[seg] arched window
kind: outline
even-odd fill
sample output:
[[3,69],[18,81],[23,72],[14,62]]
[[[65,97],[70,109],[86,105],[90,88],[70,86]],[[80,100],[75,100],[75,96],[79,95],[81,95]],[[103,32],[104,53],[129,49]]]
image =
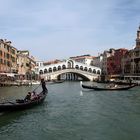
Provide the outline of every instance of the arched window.
[[87,67],[86,68],[85,66],[84,71],[87,71]]
[[72,66],[70,62],[68,62],[68,68],[71,68]]
[[49,68],[49,72],[52,72],[52,68]]
[[94,68],[93,73],[97,74],[96,73],[96,70]]
[[61,70],[61,66],[58,66],[58,70]]
[[99,71],[98,69],[97,74],[100,74],[100,70]]
[[53,67],[53,72],[57,71],[56,70],[56,67]]
[[64,65],[62,65],[62,69],[66,69],[66,66]]
[[79,69],[79,66],[77,65],[74,67],[77,69]]
[[44,72],[44,74],[47,73],[47,69],[45,69]]
[[80,66],[80,70],[83,70],[83,66]]
[[40,75],[44,73],[43,72],[41,69],[39,72]]
[[92,69],[90,67],[88,71],[91,72],[92,72]]
[[73,68],[74,64],[72,60],[69,60],[67,64],[67,68]]

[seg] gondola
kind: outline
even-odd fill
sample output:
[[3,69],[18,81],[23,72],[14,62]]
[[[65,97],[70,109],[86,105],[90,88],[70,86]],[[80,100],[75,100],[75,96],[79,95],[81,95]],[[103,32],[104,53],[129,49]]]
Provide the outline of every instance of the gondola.
[[46,90],[47,91],[43,91],[40,93],[36,95],[39,97],[33,100],[25,101],[21,99],[21,100],[19,99],[14,102],[8,101],[0,103],[0,112],[15,111],[27,109],[40,104],[45,100],[46,96],[48,91]]
[[111,91],[118,90],[127,90],[132,88],[136,86],[136,84],[129,85],[125,86],[119,86],[119,85],[111,87],[110,86],[106,87],[90,86],[88,85],[81,84],[82,88],[89,89],[98,90],[102,91],[100,90],[107,90]]

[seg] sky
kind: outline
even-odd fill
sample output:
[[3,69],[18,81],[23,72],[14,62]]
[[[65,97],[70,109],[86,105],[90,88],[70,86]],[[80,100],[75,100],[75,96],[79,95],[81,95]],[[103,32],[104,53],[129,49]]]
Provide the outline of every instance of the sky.
[[82,55],[89,54],[93,56],[97,56],[105,50],[112,48],[116,49],[121,48],[132,49],[135,44],[136,34],[138,28],[140,24],[140,0],[76,0],[0,0],[0,39],[6,39],[12,41],[12,45],[16,48],[20,50],[29,50],[31,55],[35,57],[39,60],[47,61],[57,59],[66,59],[72,56],[77,56]]

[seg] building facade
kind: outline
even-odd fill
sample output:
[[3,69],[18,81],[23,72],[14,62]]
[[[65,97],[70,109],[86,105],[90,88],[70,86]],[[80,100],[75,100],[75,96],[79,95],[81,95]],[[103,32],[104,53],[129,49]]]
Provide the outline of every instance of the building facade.
[[29,80],[34,79],[35,75],[35,69],[36,63],[35,58],[30,56],[29,53],[29,51],[21,51],[19,50],[17,55],[18,57],[17,61],[18,69],[18,74],[20,75],[20,79],[27,79]]
[[108,75],[108,58],[114,56],[115,51],[116,50],[111,48],[109,51],[104,51],[103,54],[102,67],[102,75]]
[[102,70],[103,64],[103,55],[102,54],[98,56],[93,58],[90,65],[93,66],[100,67]]
[[139,76],[140,76],[140,25],[137,31],[136,43],[135,47],[125,54],[122,60],[123,72],[122,71],[123,75]]
[[80,56],[70,57],[70,59],[72,59],[76,61],[77,62],[85,64],[89,66],[93,64],[92,63],[94,56],[86,55],[82,55]]
[[0,39],[0,72],[3,73],[17,73],[17,49],[15,48],[11,45],[11,41],[8,41],[5,39],[6,40]]
[[123,57],[126,53],[127,52],[129,51],[126,49],[121,48],[121,49],[114,50],[114,54],[111,56],[107,58],[107,67],[108,75],[113,76],[111,75],[116,75],[116,76],[121,74],[123,69],[122,64],[122,59]]

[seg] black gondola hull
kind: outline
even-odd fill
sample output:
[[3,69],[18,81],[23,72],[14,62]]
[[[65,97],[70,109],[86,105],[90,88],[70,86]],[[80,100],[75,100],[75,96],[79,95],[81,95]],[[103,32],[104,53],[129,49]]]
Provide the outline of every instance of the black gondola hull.
[[114,91],[115,90],[127,90],[132,88],[136,86],[135,84],[133,85],[121,87],[116,87],[108,88],[110,87],[104,88],[95,86],[91,86],[85,85],[82,84],[82,88],[88,89],[99,90],[99,91],[104,90]]
[[32,107],[40,104],[43,103],[44,99],[45,100],[47,93],[48,92],[42,92],[39,94],[39,98],[37,99],[26,102],[20,103],[14,102],[10,102],[0,103],[0,112],[15,111],[27,109],[32,108]]

